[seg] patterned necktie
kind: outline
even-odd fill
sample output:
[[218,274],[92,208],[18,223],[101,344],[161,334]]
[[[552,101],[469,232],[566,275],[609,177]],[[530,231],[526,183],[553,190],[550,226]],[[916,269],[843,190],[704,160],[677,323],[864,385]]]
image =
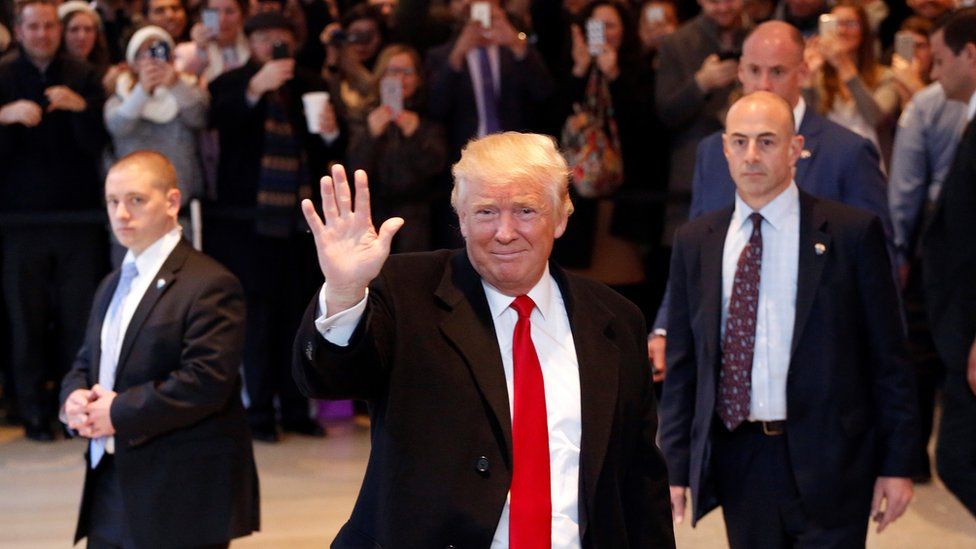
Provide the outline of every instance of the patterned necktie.
[[513,340],[514,383],[513,416],[513,472],[510,491],[510,511],[509,544],[511,549],[538,549],[551,547],[551,530],[552,510],[550,484],[550,463],[545,390],[540,363],[531,336],[530,315],[536,304],[527,296],[523,295],[516,298],[511,306],[518,314]]
[[[123,301],[130,291],[132,281],[138,274],[135,262],[127,262],[123,264],[119,281],[112,298],[104,320],[105,326],[105,336],[101,351],[98,382],[101,386],[107,389],[113,389],[120,350],[120,338],[125,334],[121,332],[122,308]],[[108,437],[99,437],[92,440],[90,448],[91,455],[90,463],[92,470],[97,466],[104,454]]]
[[729,303],[722,348],[722,360],[719,380],[717,413],[724,424],[731,432],[747,419],[750,411],[751,374],[753,361],[760,282],[762,251],[761,223],[763,218],[759,213],[752,213],[749,218],[753,223],[753,230],[749,240],[739,256]]
[[487,49],[482,47],[477,49],[481,79],[482,94],[484,105],[484,122],[486,135],[496,133],[501,131],[501,127],[498,110],[498,102],[495,91],[494,78]]

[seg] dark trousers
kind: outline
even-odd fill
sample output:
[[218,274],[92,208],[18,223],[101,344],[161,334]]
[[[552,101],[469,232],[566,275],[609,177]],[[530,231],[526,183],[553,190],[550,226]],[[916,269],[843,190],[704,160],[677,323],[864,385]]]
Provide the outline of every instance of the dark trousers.
[[22,228],[6,228],[3,235],[3,290],[9,314],[12,341],[11,372],[22,417],[26,423],[38,425],[49,422],[57,409],[57,384],[70,367],[82,341],[91,301],[99,279],[106,270],[104,229],[93,226],[72,226],[66,227],[33,226]]
[[936,457],[938,474],[948,489],[966,506],[970,513],[976,516],[976,398],[966,379],[965,369],[950,368],[947,372],[942,401],[942,415],[939,427]]
[[805,511],[795,482],[787,446],[788,433],[774,436],[765,435],[757,424],[745,423],[730,434],[717,420],[713,426],[713,468],[717,492],[725,520],[729,544],[732,549],[815,548],[863,548],[866,540],[869,509],[865,507],[863,516],[851,517],[851,521],[841,526],[825,527],[810,517]]
[[292,347],[297,329],[310,295],[314,292],[309,274],[321,272],[314,260],[314,248],[312,243],[299,238],[283,239],[255,236],[251,241],[251,252],[256,258],[256,270],[247,277],[242,277],[248,307],[244,363],[245,385],[249,399],[248,416],[251,427],[268,430],[275,426],[274,397],[278,398],[282,424],[287,425],[309,420],[309,401],[300,392],[291,374]]

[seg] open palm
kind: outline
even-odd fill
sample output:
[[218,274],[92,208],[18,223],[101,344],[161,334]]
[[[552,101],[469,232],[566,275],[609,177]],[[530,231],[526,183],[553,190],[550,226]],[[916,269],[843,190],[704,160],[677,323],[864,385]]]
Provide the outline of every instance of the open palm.
[[326,298],[328,310],[330,316],[354,305],[361,300],[369,283],[377,276],[389,254],[392,238],[404,222],[402,218],[392,218],[385,221],[377,233],[371,218],[367,174],[361,170],[355,171],[355,205],[345,170],[342,165],[334,165],[331,176],[321,178],[322,210],[323,218],[319,217],[311,201],[307,199],[302,202],[302,210],[314,237],[320,267],[328,285]]

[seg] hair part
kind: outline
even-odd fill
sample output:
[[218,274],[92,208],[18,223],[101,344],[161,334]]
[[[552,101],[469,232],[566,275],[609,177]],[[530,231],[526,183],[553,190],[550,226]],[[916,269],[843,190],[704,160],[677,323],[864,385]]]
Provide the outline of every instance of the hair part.
[[504,132],[472,140],[462,150],[460,159],[452,168],[454,183],[451,196],[451,205],[460,214],[461,196],[469,185],[479,183],[486,186],[502,185],[517,182],[521,184],[538,185],[545,188],[549,196],[554,215],[571,215],[574,209],[569,193],[569,171],[565,159],[560,153],[554,138],[546,135],[514,132]]

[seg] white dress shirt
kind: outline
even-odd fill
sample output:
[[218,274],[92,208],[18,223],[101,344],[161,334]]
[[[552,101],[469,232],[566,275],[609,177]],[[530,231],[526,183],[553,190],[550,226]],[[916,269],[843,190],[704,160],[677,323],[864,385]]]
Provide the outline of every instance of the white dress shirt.
[[[123,264],[135,262],[138,274],[132,281],[128,294],[123,298],[120,313],[120,334],[113,348],[107,348],[107,325],[104,320],[100,336],[101,354],[113,354],[117,363],[128,326],[135,312],[145,293],[152,284],[161,284],[157,281],[161,279],[164,286],[168,281],[157,277],[157,274],[182,237],[182,227],[177,227],[160,238],[136,257],[131,250],[127,252],[123,260]],[[106,440],[106,453],[114,454],[114,436]],[[112,386],[105,388],[114,390],[114,378]]]
[[[563,297],[547,266],[543,276],[527,295],[537,304],[530,316],[532,338],[541,366],[545,389],[549,440],[552,516],[552,549],[574,549],[580,547],[578,509],[580,448],[582,431],[580,386],[578,360]],[[505,375],[511,413],[514,391],[513,336],[518,314],[510,306],[513,300],[482,280],[495,329]],[[366,298],[355,306],[326,319],[325,290],[324,285],[319,298],[320,315],[315,322],[316,328],[328,342],[342,346],[346,346],[366,308]],[[491,545],[492,549],[508,548],[509,542],[509,502],[507,498]]]
[[801,96],[793,109],[794,120],[795,124],[795,130],[798,135],[799,131],[806,109],[805,99]]
[[976,92],[970,98],[968,103],[967,110],[967,121],[972,121],[976,115]]
[[[477,138],[486,136],[485,111],[485,100],[483,95],[481,67],[478,48],[472,48],[466,54],[467,67],[474,91],[479,123],[478,121]],[[489,45],[484,47],[487,51],[491,69],[493,86],[496,98],[500,100],[501,88],[499,46],[495,45]],[[501,116],[500,105],[498,115]]]
[[[770,421],[787,419],[786,386],[795,320],[799,249],[799,192],[795,182],[791,182],[788,188],[759,211],[763,218],[761,229],[763,246],[761,263],[759,297],[751,381],[750,421]],[[751,236],[753,225],[749,218],[753,211],[736,193],[734,210],[724,245],[722,269],[722,318],[721,329],[723,338],[729,303],[739,256]]]

